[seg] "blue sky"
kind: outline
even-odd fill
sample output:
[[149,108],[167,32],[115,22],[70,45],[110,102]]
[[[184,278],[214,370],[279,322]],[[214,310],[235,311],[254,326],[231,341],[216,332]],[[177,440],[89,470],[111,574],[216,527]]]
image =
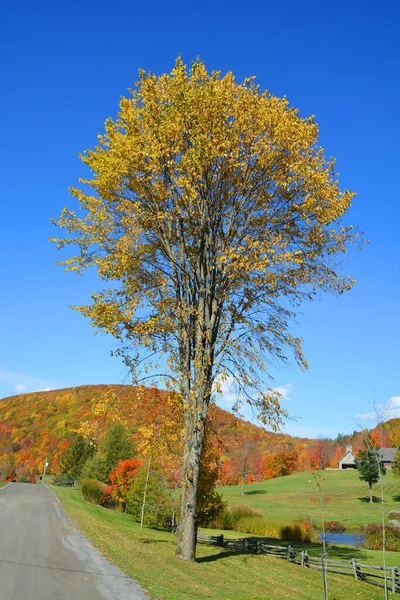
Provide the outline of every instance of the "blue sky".
[[[348,256],[348,272],[359,281],[353,291],[340,298],[325,296],[305,308],[294,330],[304,336],[304,348],[311,368],[305,374],[294,366],[274,371],[276,385],[284,389],[286,408],[303,419],[288,426],[287,431],[304,435],[333,435],[355,429],[355,414],[370,414],[373,389],[378,403],[384,404],[395,397],[393,415],[400,416],[400,331],[399,316],[400,280],[398,160],[399,120],[399,6],[397,2],[339,1],[333,3],[314,1],[276,3],[266,0],[245,4],[241,2],[104,2],[33,3],[6,3],[1,10],[2,91],[0,101],[2,120],[1,168],[0,275],[0,397],[26,391],[94,383],[113,383],[127,380],[123,365],[110,355],[114,340],[102,335],[94,336],[88,321],[67,307],[87,301],[89,291],[97,285],[94,273],[78,278],[56,266],[57,252],[47,239],[56,232],[48,219],[58,216],[64,205],[73,205],[67,190],[84,172],[77,153],[94,145],[106,117],[116,113],[119,97],[131,86],[139,67],[158,73],[170,71],[178,53],[188,64],[199,55],[210,69],[232,70],[239,79],[254,74],[261,86],[278,95],[286,95],[304,116],[315,114],[321,130],[320,140],[328,155],[336,156],[342,186],[358,192],[348,219],[364,230],[371,243],[361,252],[353,248]],[[229,392],[222,405],[229,406]]]

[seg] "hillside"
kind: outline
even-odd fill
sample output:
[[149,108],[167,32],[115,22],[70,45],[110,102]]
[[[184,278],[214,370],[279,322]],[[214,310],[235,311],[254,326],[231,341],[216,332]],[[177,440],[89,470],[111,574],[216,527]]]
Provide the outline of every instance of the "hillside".
[[[166,403],[167,393],[154,387],[144,388],[116,385],[88,385],[71,388],[22,394],[0,400],[0,480],[41,472],[45,458],[49,461],[49,471],[56,474],[59,470],[59,456],[69,446],[76,431],[84,421],[96,420],[96,408],[103,399],[113,395],[118,398],[119,409],[134,439],[139,440],[138,430],[149,415],[162,419],[162,408]],[[279,465],[267,465],[266,457],[277,454],[291,455],[291,472],[318,468],[335,467],[347,444],[352,444],[354,452],[362,447],[364,432],[338,436],[336,440],[313,440],[268,432],[214,405],[211,411],[211,428],[214,434],[214,444],[218,451],[218,458],[221,468],[220,483],[225,484],[235,484],[241,480],[242,466],[246,462],[245,481],[248,483],[288,473],[279,471]],[[384,425],[384,445],[388,445],[395,439],[399,426],[398,419],[394,419]]]
[[[124,417],[134,439],[143,420],[145,412],[151,410],[155,412],[167,393],[156,388],[140,388],[140,397],[138,393],[139,388],[122,386],[88,385],[78,387],[17,395],[0,400],[0,481],[1,479],[1,465],[9,465],[11,460],[17,473],[24,469],[36,469],[41,471],[44,459],[48,456],[50,472],[57,473],[60,454],[68,447],[75,430],[87,419],[91,417],[98,401],[111,391],[118,395]],[[212,406],[213,428],[220,442],[221,459],[225,467],[225,474],[234,476],[235,458],[239,451],[237,442],[239,429],[242,437],[249,441],[253,457],[252,480],[261,478],[262,456],[267,453],[290,451],[296,448],[309,447],[312,442],[306,439],[294,438],[286,434],[278,434],[266,431],[250,423],[243,421],[226,411]]]

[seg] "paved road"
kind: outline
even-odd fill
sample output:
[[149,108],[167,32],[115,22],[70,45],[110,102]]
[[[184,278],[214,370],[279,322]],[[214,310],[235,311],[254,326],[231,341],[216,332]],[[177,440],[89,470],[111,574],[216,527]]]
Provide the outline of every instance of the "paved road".
[[54,495],[46,486],[14,483],[0,489],[0,600],[147,600],[146,596],[138,585],[119,571],[78,532]]

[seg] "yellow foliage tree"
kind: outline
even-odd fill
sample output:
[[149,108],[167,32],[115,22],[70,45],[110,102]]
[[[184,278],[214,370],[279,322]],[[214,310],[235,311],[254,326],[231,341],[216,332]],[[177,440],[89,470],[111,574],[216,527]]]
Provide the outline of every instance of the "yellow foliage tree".
[[291,352],[301,367],[307,367],[299,339],[290,334],[290,323],[300,302],[321,290],[341,293],[351,288],[353,281],[342,275],[337,264],[348,243],[357,239],[350,226],[345,226],[341,220],[355,194],[340,190],[332,159],[326,160],[318,141],[318,127],[313,118],[302,118],[287,100],[262,91],[250,78],[239,84],[231,73],[209,72],[199,59],[188,69],[179,57],[171,73],[159,76],[141,71],[130,97],[122,97],[117,120],[108,119],[97,146],[81,155],[93,176],[81,181],[83,189],[70,189],[80,209],[79,213],[65,208],[57,222],[69,235],[57,241],[59,248],[71,243],[79,246],[79,254],[63,262],[67,270],[79,272],[89,267],[96,267],[99,277],[110,284],[103,292],[92,294],[92,304],[78,308],[92,323],[120,340],[119,352],[132,370],[134,382],[140,381],[143,366],[156,376],[158,357],[166,354],[168,359],[162,372],[181,394],[184,417],[183,485],[178,556],[189,560],[195,557],[196,493],[207,412],[214,392],[225,377],[234,377],[241,391],[240,398],[252,403],[264,423],[278,426],[286,415],[279,403],[279,395],[264,386],[270,360],[285,360]]
[[96,402],[93,406],[88,418],[81,422],[76,431],[80,435],[88,440],[88,443],[94,447],[97,447],[102,436],[105,435],[108,425],[111,423],[119,422],[124,423],[124,418],[122,412],[122,408],[120,396],[112,390],[108,390]]

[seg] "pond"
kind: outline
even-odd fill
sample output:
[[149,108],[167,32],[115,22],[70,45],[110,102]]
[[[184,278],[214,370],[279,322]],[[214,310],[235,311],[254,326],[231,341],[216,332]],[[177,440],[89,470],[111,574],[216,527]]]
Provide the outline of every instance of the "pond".
[[[364,541],[364,537],[361,532],[343,533],[338,533],[326,532],[325,537],[327,543],[332,544],[341,544],[348,545],[356,547],[361,547]],[[320,537],[322,541],[322,533],[319,533]]]

